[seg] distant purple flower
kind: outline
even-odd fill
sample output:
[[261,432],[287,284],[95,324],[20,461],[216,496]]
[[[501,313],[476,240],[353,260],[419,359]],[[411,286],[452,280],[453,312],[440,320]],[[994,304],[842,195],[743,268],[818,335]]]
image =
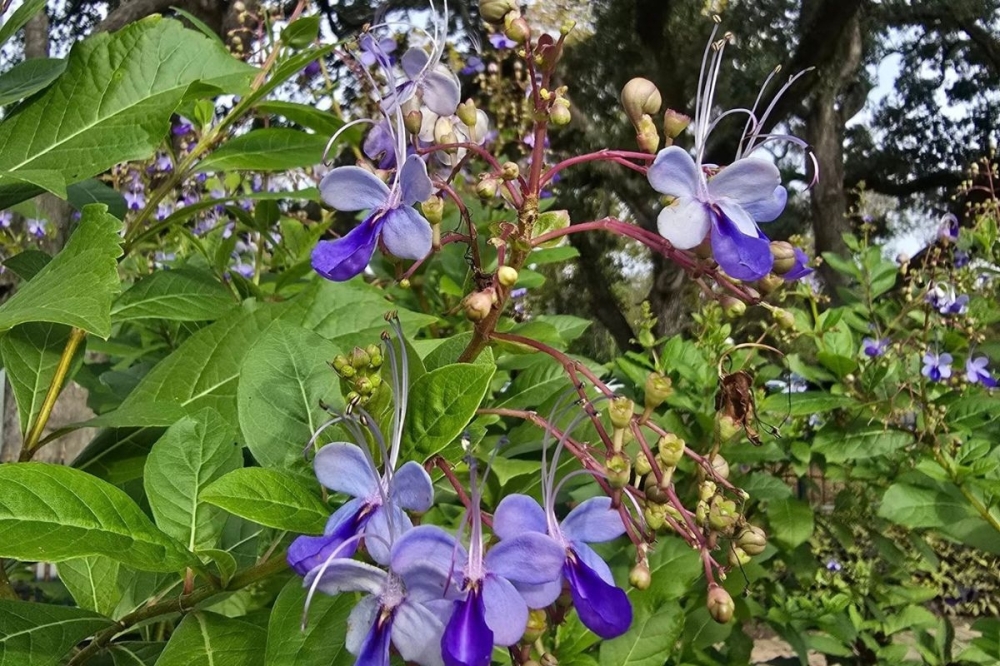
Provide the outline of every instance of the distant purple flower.
[[126,202],[128,210],[137,211],[143,208],[146,203],[146,198],[144,193],[141,189],[136,191],[128,191],[123,194],[123,196]]
[[363,150],[366,156],[375,162],[378,169],[389,170],[396,168],[396,141],[388,122],[384,120],[370,128],[363,142]]
[[[533,149],[535,145],[535,137],[533,133],[529,132],[529,133],[525,135],[523,139],[523,143]],[[544,148],[548,149],[550,146],[550,142],[548,134],[546,134],[543,145]]]
[[362,273],[370,262],[379,241],[396,257],[415,260],[424,258],[431,250],[432,234],[430,224],[413,206],[431,196],[433,188],[425,163],[416,155],[410,155],[397,171],[391,188],[367,170],[354,166],[339,167],[330,171],[320,183],[321,196],[326,203],[339,211],[354,211],[370,209],[371,213],[353,230],[343,237],[332,241],[320,241],[312,252],[312,266],[322,276],[333,281],[344,281]]
[[970,263],[970,256],[968,252],[960,249],[955,249],[953,257],[953,263],[955,268],[962,268],[966,266]]
[[950,378],[952,373],[951,365],[953,361],[953,357],[947,353],[940,354],[928,352],[923,356],[923,363],[922,374],[929,379],[936,382]]
[[826,569],[831,572],[835,573],[839,573],[843,568],[842,564],[838,561],[834,559],[829,559],[826,564]]
[[882,356],[891,341],[887,338],[875,339],[867,337],[863,339],[862,346],[862,350],[865,355],[871,358]]
[[996,380],[992,377],[987,367],[989,363],[988,357],[983,356],[973,359],[971,353],[966,362],[966,378],[968,382],[973,384],[979,383],[988,388],[996,388],[998,384]]
[[313,60],[304,67],[301,73],[306,79],[311,79],[320,74],[321,70],[321,66],[319,60]]
[[8,210],[0,211],[0,228],[7,229],[11,227],[13,219],[13,213]]
[[227,194],[225,188],[220,185],[211,188],[209,192],[209,198],[219,200],[225,200]]
[[526,296],[528,292],[528,288],[516,288],[511,291],[510,296],[513,299],[520,299]]
[[459,75],[467,76],[479,73],[485,72],[485,65],[481,58],[475,55],[470,55],[466,62],[465,66],[459,71]]
[[241,258],[237,258],[230,269],[236,273],[247,279],[252,279],[255,273],[255,267],[252,263],[245,261]]
[[192,188],[185,188],[182,194],[182,201],[184,205],[191,205],[200,201],[201,195],[198,191]]
[[25,220],[25,224],[27,233],[36,237],[37,238],[41,238],[45,236],[47,232],[47,220],[40,218],[30,218]]
[[954,288],[949,285],[938,283],[932,285],[924,299],[929,303],[943,315],[961,315],[967,312],[969,300],[969,295],[956,295]]
[[500,50],[511,49],[515,47],[516,43],[508,38],[502,33],[497,32],[495,33],[491,33],[488,38],[492,46],[496,49]]
[[364,34],[359,41],[360,50],[359,59],[366,67],[370,67],[378,63],[384,67],[387,67],[392,64],[391,54],[395,51],[398,45],[395,39],[388,37],[377,39],[370,34]]
[[154,163],[155,169],[161,172],[169,172],[173,170],[173,164],[168,153],[159,153]]
[[954,215],[949,213],[943,216],[941,222],[938,235],[941,240],[948,242],[952,242],[957,240],[959,236],[959,229],[960,227],[958,218]]
[[422,48],[412,47],[402,56],[400,64],[408,80],[398,87],[395,95],[388,99],[390,112],[398,104],[403,104],[415,96],[425,106],[439,116],[450,116],[455,113],[460,101],[460,83],[455,74],[440,62],[442,51],[440,45],[436,45],[430,54]]
[[190,121],[183,116],[179,116],[177,121],[172,126],[171,131],[174,136],[182,136],[193,132],[194,128]]
[[157,210],[154,216],[156,220],[161,221],[167,218],[173,213],[174,207],[174,202],[164,199],[158,205]]
[[173,262],[176,258],[176,253],[173,252],[157,251],[154,254],[153,263],[156,268],[165,268],[168,263]]
[[808,383],[805,378],[795,373],[788,373],[784,379],[776,379],[765,381],[765,387],[771,390],[778,391],[785,393],[801,393],[808,390]]

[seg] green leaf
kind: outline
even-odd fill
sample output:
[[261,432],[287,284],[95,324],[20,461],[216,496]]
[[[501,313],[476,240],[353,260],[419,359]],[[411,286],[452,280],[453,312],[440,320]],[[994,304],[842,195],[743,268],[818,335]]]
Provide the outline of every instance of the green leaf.
[[792,416],[804,416],[828,412],[835,409],[852,407],[857,404],[850,396],[836,395],[821,391],[809,391],[801,393],[778,393],[769,395],[760,403],[760,411]]
[[274,604],[270,617],[264,666],[284,666],[291,664],[298,666],[351,666],[357,659],[348,652],[345,646],[348,615],[356,604],[354,595],[344,594],[333,596],[322,594],[313,597],[304,631],[302,627],[302,610],[305,606],[306,591],[299,578],[293,577],[280,592]]
[[165,649],[157,661],[155,666],[259,666],[262,662],[266,641],[266,632],[257,625],[209,612],[199,611],[185,616],[170,638]]
[[311,331],[279,320],[259,338],[247,354],[240,370],[237,401],[240,427],[246,444],[256,460],[263,466],[307,471],[307,464],[301,453],[312,436],[329,417],[321,405],[325,404],[335,409],[343,405],[337,377],[328,365],[340,351],[338,347]]
[[145,464],[144,487],[156,524],[167,534],[182,542],[191,551],[214,548],[227,517],[214,507],[205,504],[198,498],[202,490],[212,482],[242,465],[242,452],[236,441],[235,429],[214,410],[207,408],[174,423],[151,449]]
[[771,527],[771,533],[774,540],[790,549],[795,548],[809,539],[814,530],[814,519],[813,512],[809,504],[803,501],[791,498],[768,501],[766,514]]
[[73,462],[72,466],[116,486],[142,477],[146,458],[152,446],[162,433],[162,428],[110,428],[99,432],[77,457]]
[[67,61],[59,58],[34,58],[23,61],[0,76],[0,105],[5,105],[25,98],[47,87],[65,70]]
[[0,333],[18,324],[33,321],[60,323],[80,328],[106,339],[111,333],[110,309],[113,296],[120,288],[116,260],[121,254],[119,230],[122,224],[106,212],[106,207],[96,205],[85,207],[80,224],[63,250],[34,277],[20,288],[14,296],[0,307]]
[[206,271],[187,268],[157,271],[141,280],[123,293],[112,306],[111,315],[116,322],[139,319],[163,319],[175,321],[214,321],[238,304],[232,294]]
[[[457,363],[460,356],[474,337],[472,332],[463,332],[446,339],[427,354],[424,363],[427,370],[434,370],[449,364]],[[494,365],[494,358],[491,348],[487,347],[476,359],[472,364]]]
[[294,48],[304,48],[315,42],[319,35],[320,21],[320,16],[316,15],[311,15],[299,18],[287,26],[281,33],[281,41]]
[[651,573],[651,583],[648,589],[641,592],[633,591],[630,595],[639,603],[644,603],[653,606],[664,600],[680,599],[690,594],[692,586],[704,575],[700,555],[680,538],[666,537],[660,539],[656,547],[649,555],[649,565]]
[[322,534],[330,512],[319,498],[319,484],[306,482],[302,476],[282,470],[252,467],[232,471],[205,488],[200,495],[200,499],[257,524],[294,533],[307,534]]
[[822,428],[816,435],[812,447],[813,452],[823,454],[828,462],[838,464],[886,455],[913,443],[913,435],[901,431],[887,430],[881,427],[869,428],[859,431],[846,433],[833,426]]
[[113,620],[89,611],[70,607],[20,601],[0,600],[0,664],[7,666],[57,666],[74,646],[83,639],[114,624]]
[[113,189],[101,181],[94,179],[88,179],[77,183],[70,184],[67,188],[67,195],[69,203],[78,211],[82,211],[86,205],[94,203],[106,205],[110,214],[119,219],[123,219],[128,212],[126,203],[121,193]]
[[43,463],[11,463],[0,466],[0,557],[55,562],[92,555],[103,555],[140,570],[169,572],[180,570],[191,563],[191,556],[175,541],[157,529],[139,508],[123,491],[79,470]]
[[26,281],[31,279],[41,271],[53,258],[44,252],[37,250],[25,250],[4,261],[3,265],[11,270],[18,275],[21,279]]
[[[170,116],[193,84],[199,82],[232,90],[243,85],[254,69],[231,56],[218,44],[174,21],[152,16],[136,22],[115,33],[101,33],[77,43],[71,51],[65,73],[44,92],[20,106],[0,124],[0,172],[58,170],[68,184],[84,180],[121,162],[148,158],[168,132]],[[30,188],[0,180],[0,209],[35,195]],[[52,108],[71,109],[71,113],[52,113]]]
[[458,437],[475,415],[489,387],[495,367],[462,363],[445,366],[427,373],[412,383],[409,394],[408,413],[403,436],[404,450],[418,452],[420,456],[427,457],[440,451]]
[[[40,411],[42,403],[53,378],[64,348],[70,336],[70,328],[59,324],[43,323],[27,323],[17,326],[0,339],[0,354],[17,403],[22,437]],[[82,348],[76,357],[82,359]]]
[[219,34],[210,28],[201,20],[189,12],[173,5],[170,9],[180,17],[184,19],[203,34],[219,44],[221,46],[225,47],[225,44]]
[[890,486],[883,497],[878,513],[882,517],[892,522],[911,528],[939,528],[966,520],[974,515],[970,506],[961,496],[947,493],[943,489],[919,487],[902,483],[897,483]]
[[0,45],[4,44],[22,27],[36,14],[45,7],[46,0],[26,0],[3,24],[0,28]]
[[161,361],[145,376],[117,410],[118,422],[126,424],[128,415],[148,403],[173,403],[192,413],[206,406],[214,408],[230,423],[238,422],[236,400],[237,385],[241,366],[249,348],[272,323],[278,311],[271,307],[261,307],[254,310],[241,309],[233,312],[211,325],[201,329],[185,341],[171,354]]
[[635,609],[635,616],[629,630],[619,637],[600,642],[600,666],[662,666],[673,652],[684,628],[685,614],[678,603],[673,601],[654,607],[640,606]]
[[60,579],[66,586],[78,606],[117,619],[116,610],[124,596],[126,585],[133,579],[133,573],[116,561],[103,557],[94,556],[67,560],[60,563],[58,569]]
[[238,170],[269,171],[282,171],[294,168],[313,166],[320,162],[329,139],[328,137],[287,128],[269,128],[254,130],[236,137],[208,156],[197,167],[198,172]]
[[344,123],[341,119],[328,112],[316,108],[310,105],[284,101],[269,100],[256,105],[255,109],[260,113],[282,116],[292,122],[313,130],[321,136],[331,136],[341,129]]
[[40,195],[43,191],[51,193],[60,198],[66,199],[67,195],[67,184],[64,175],[57,170],[28,169],[15,172],[0,172],[0,189],[8,185],[19,192],[35,190]]

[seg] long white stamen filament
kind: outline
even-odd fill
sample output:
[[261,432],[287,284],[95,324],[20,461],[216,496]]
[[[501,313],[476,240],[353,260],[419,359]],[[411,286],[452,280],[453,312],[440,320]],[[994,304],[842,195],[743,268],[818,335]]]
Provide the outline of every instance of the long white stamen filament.
[[[402,327],[397,315],[393,314],[388,321],[396,335],[399,351],[398,361],[399,365],[399,378],[400,390],[395,402],[396,414],[393,424],[392,443],[390,451],[390,461],[393,467],[397,464],[403,433],[408,403],[409,379],[409,369],[408,356],[406,351]],[[392,345],[391,340],[386,346]]]
[[601,471],[586,469],[582,469],[578,470],[574,470],[561,479],[554,489],[553,491],[557,496],[561,491],[564,485],[573,478],[583,475],[587,475],[591,477],[607,478],[607,474]]
[[[696,91],[696,98],[694,110],[694,122],[695,144],[696,152],[698,152],[698,147],[705,138],[702,132],[702,127],[705,122],[702,103],[703,91],[705,84],[705,80],[706,68],[711,50],[719,27],[718,21],[716,21],[711,33],[702,58]],[[698,165],[700,169],[700,163]]]
[[781,65],[774,68],[769,74],[759,89],[758,94],[751,109],[740,140],[737,148],[736,159],[739,159],[744,153],[744,143],[749,135],[756,131],[759,124],[755,114],[766,90],[771,81],[781,70]]
[[757,131],[748,138],[746,147],[744,152],[749,153],[753,151],[760,131],[764,127],[768,117],[775,107],[777,103],[787,90],[801,77],[815,68],[808,68],[788,78],[790,79],[778,90],[766,109],[759,119],[757,125]]
[[477,580],[483,576],[482,565],[483,555],[482,540],[481,489],[477,479],[477,466],[475,458],[471,454],[468,458],[470,493],[470,506],[468,507],[470,527],[470,538],[468,563],[466,574],[469,578]]
[[[559,457],[567,441],[576,427],[580,422],[590,417],[585,406],[583,411],[568,424],[557,444],[550,467],[548,478],[544,481],[543,486],[547,486],[547,490],[543,492],[545,514],[552,534],[557,533],[558,529],[556,521],[554,508],[556,496],[555,480]],[[602,395],[589,402],[589,406],[593,407],[600,402],[607,400],[608,396]]]
[[350,128],[360,124],[377,124],[373,120],[366,118],[362,118],[350,122],[338,129],[328,142],[324,150],[321,162],[327,165],[327,157],[330,149],[341,135]]
[[303,456],[307,458],[309,450],[313,448],[316,441],[327,428],[344,420],[346,418],[342,416],[338,416],[320,425],[310,438],[303,452]]
[[[544,433],[542,445],[542,462],[541,469],[542,475],[541,492],[543,505],[547,504],[547,490],[544,481],[549,476],[549,468],[547,458],[547,452],[548,446],[553,436],[552,432],[550,428],[546,428]],[[552,410],[549,424],[551,428],[554,428],[563,415],[571,408],[571,405],[562,406],[575,394],[575,388],[570,388],[563,392],[558,398]]]
[[377,535],[357,534],[347,539],[335,548],[322,564],[318,572],[310,586],[304,605],[301,626],[301,630],[305,631],[308,619],[308,612],[312,599],[325,572],[333,561],[338,558],[341,552],[348,546],[364,538],[382,541],[388,548],[392,548],[386,541]]

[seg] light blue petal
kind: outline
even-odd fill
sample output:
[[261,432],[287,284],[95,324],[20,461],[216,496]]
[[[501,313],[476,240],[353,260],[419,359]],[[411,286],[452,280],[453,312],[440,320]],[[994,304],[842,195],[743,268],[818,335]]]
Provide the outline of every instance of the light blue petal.
[[783,212],[787,202],[787,190],[782,186],[777,186],[770,197],[756,201],[746,203],[742,205],[743,209],[758,223],[764,223],[772,221],[778,217]]
[[563,586],[563,580],[562,576],[555,581],[541,585],[514,584],[529,607],[539,609],[544,608],[555,602],[562,592]]
[[654,190],[663,194],[675,197],[694,198],[697,194],[702,177],[694,161],[686,151],[677,146],[671,146],[660,151],[648,171],[647,177]]
[[373,595],[367,595],[360,600],[352,610],[349,616],[345,645],[350,653],[357,655],[374,622],[380,606],[378,598]]
[[378,538],[365,539],[365,546],[372,559],[379,564],[388,565],[390,558],[390,552],[387,544],[394,544],[399,538],[413,527],[409,516],[400,508],[391,503],[387,506],[380,506],[373,513],[366,526],[365,531],[366,536],[373,535]]
[[406,158],[400,172],[401,200],[403,204],[410,206],[416,203],[425,201],[433,194],[433,184],[428,175],[426,164],[418,155],[411,155]]
[[422,666],[443,666],[444,662],[441,655],[441,638],[444,631],[444,625],[436,613],[420,604],[407,599],[396,609],[391,631],[392,642],[405,662],[416,662]]
[[687,197],[676,198],[672,204],[663,208],[660,212],[657,219],[657,226],[659,234],[670,242],[675,248],[683,250],[694,248],[701,244],[710,231],[711,227],[709,212],[706,206],[700,201]]
[[766,160],[755,158],[743,158],[725,168],[708,181],[708,191],[713,202],[719,199],[729,199],[741,206],[771,198],[775,190],[780,184],[780,173],[774,164]]
[[347,212],[376,208],[386,205],[390,193],[389,187],[371,172],[356,166],[343,166],[331,170],[321,181],[319,187],[322,199],[334,209]]
[[429,56],[427,52],[423,49],[418,47],[410,47],[404,54],[401,59],[401,66],[404,72],[411,80],[417,77],[428,62]]
[[521,595],[511,583],[502,577],[488,574],[484,580],[482,589],[486,623],[493,632],[494,645],[508,646],[518,642],[523,635],[527,624],[528,616],[528,607]]
[[521,494],[510,494],[503,498],[497,507],[494,514],[493,531],[501,539],[512,538],[525,532],[538,532],[543,534],[547,532],[546,520],[544,511],[537,501],[529,496]]
[[526,532],[511,538],[504,539],[489,550],[485,557],[485,563],[488,571],[514,582],[539,585],[560,579],[563,563],[566,555],[565,550],[556,540],[546,535],[534,532]]
[[323,486],[335,491],[340,492],[359,498],[370,498],[378,492],[378,478],[368,459],[357,445],[341,442],[335,442],[323,446],[317,453],[314,460],[314,467],[317,478]]
[[430,252],[432,245],[432,232],[429,222],[412,207],[404,205],[386,212],[382,229],[381,238],[386,248],[393,255],[400,258],[415,260],[424,258]]
[[316,577],[321,576],[317,589],[329,595],[335,595],[345,591],[358,592],[366,592],[377,595],[381,592],[387,576],[384,570],[356,560],[338,558],[323,566],[318,567],[309,572],[304,579],[304,584],[306,588],[310,587]]
[[433,569],[446,576],[460,569],[468,556],[466,550],[457,542],[453,536],[441,528],[433,525],[421,525],[410,530],[394,544],[391,560],[391,566],[403,579],[408,586],[417,579],[417,574],[424,572],[428,568]]
[[412,511],[424,512],[432,508],[434,492],[431,479],[424,467],[415,461],[407,461],[393,474],[390,495],[393,502],[405,509]]
[[612,503],[610,497],[594,497],[583,502],[571,511],[561,523],[560,528],[563,534],[567,539],[588,543],[595,543],[608,541],[616,538],[625,533],[625,526],[617,509],[612,508]]
[[460,101],[460,85],[456,76],[451,72],[442,66],[433,68],[426,73],[420,85],[422,93],[422,101],[429,109],[440,116],[450,116],[455,113]]

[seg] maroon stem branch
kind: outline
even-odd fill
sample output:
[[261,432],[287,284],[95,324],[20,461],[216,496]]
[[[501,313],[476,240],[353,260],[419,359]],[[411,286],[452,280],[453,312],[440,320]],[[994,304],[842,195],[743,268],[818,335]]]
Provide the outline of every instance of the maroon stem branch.
[[646,168],[632,163],[626,160],[637,160],[647,162],[654,160],[656,156],[647,153],[605,149],[592,153],[571,157],[556,164],[542,175],[541,180],[542,185],[550,182],[555,175],[564,169],[576,165],[596,161],[614,161],[625,166],[637,168],[641,173],[645,173]]

